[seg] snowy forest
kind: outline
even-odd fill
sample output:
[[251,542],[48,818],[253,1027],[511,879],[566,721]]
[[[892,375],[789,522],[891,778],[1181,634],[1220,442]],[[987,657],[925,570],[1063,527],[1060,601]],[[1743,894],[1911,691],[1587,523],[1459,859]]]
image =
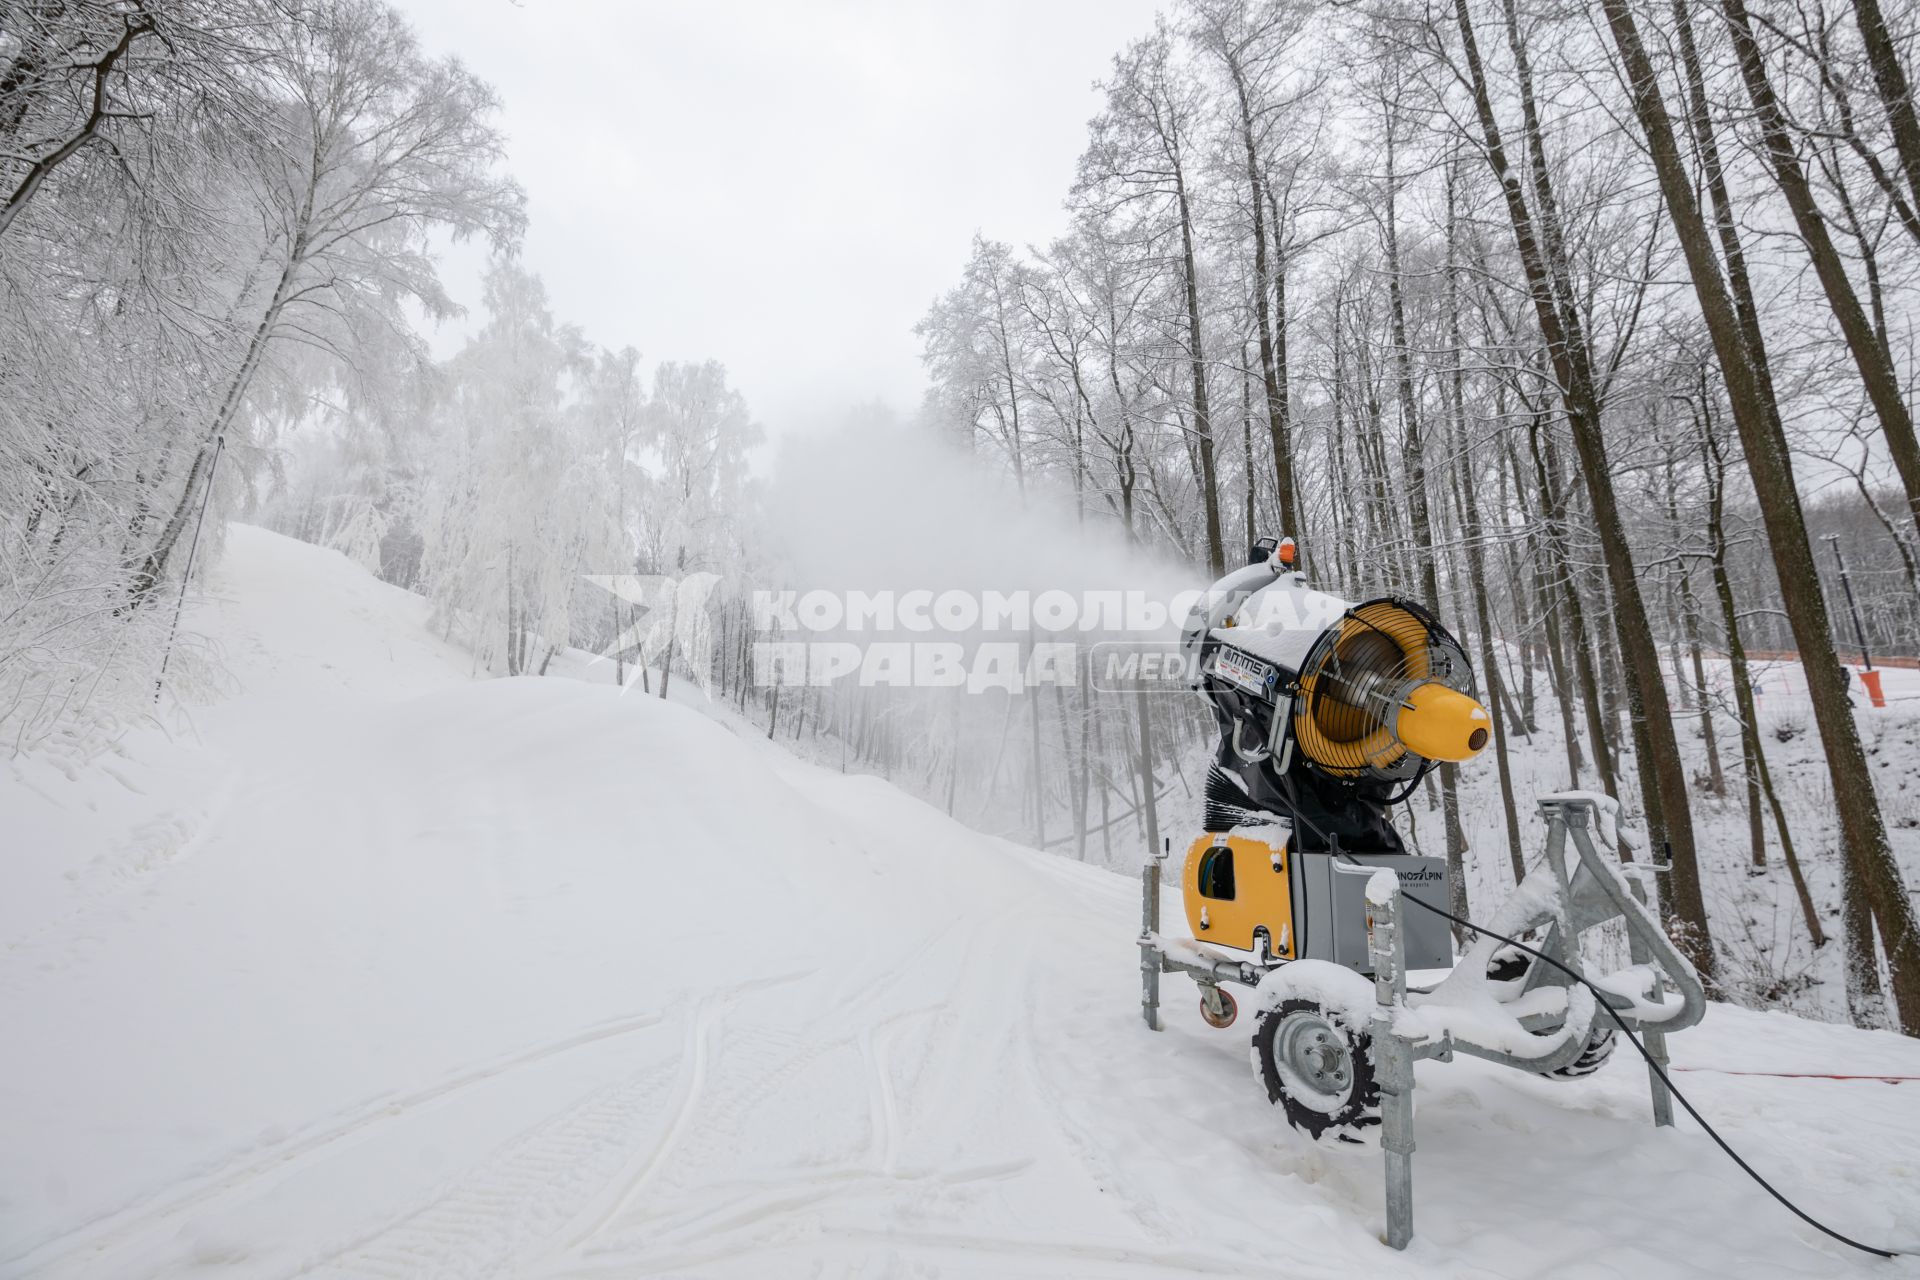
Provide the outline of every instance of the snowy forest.
[[[1312,572],[1356,600],[1391,592],[1433,602],[1468,635],[1494,710],[1498,791],[1439,770],[1432,842],[1480,885],[1522,862],[1528,781],[1596,786],[1628,802],[1674,865],[1672,911],[1727,991],[1787,1003],[1815,976],[1811,953],[1841,940],[1845,965],[1826,966],[1856,1023],[1884,1026],[1882,962],[1891,957],[1899,1022],[1914,1028],[1913,909],[1891,846],[1915,821],[1902,764],[1905,727],[1861,731],[1853,711],[1869,699],[1840,663],[1914,652],[1920,587],[1913,556],[1920,464],[1908,403],[1920,152],[1899,29],[1873,2],[1815,8],[1474,5],[1325,6],[1194,0],[1118,54],[1077,172],[1062,177],[1074,231],[1045,247],[976,239],[959,284],[922,321],[938,419],[1023,483],[1049,480],[1082,515],[1220,572],[1263,531],[1296,535]],[[1811,716],[1763,711],[1767,662],[1798,654]],[[1739,885],[1726,873],[1739,861],[1772,891]]]
[[[1074,230],[1044,247],[976,239],[960,281],[921,322],[939,420],[1025,484],[1043,477],[1070,494],[1080,514],[1220,572],[1262,531],[1297,536],[1311,571],[1355,599],[1393,592],[1432,602],[1468,636],[1494,710],[1498,791],[1439,770],[1435,844],[1479,886],[1522,864],[1529,783],[1594,785],[1627,802],[1674,864],[1671,905],[1698,962],[1738,998],[1793,1004],[1819,972],[1858,1024],[1920,1027],[1919,936],[1892,844],[1914,828],[1906,728],[1855,721],[1868,696],[1841,664],[1915,652],[1920,451],[1910,412],[1920,139],[1907,72],[1913,15],[1869,1],[1807,6],[1474,3],[1338,5],[1191,0],[1117,54],[1076,172],[1061,176]],[[1779,718],[1763,706],[1767,662],[1798,657],[1810,713]]]
[[[917,409],[774,447],[720,363],[649,361],[566,323],[515,251],[526,224],[489,87],[378,0],[30,0],[0,3],[0,724],[9,753],[93,758],[129,726],[180,715],[223,689],[222,655],[178,622],[235,518],[334,549],[431,602],[436,629],[493,674],[611,679],[658,698],[693,676],[737,716],[815,760],[884,775],[979,829],[1124,871],[1193,813],[1214,724],[1192,700],[1118,698],[1086,685],[998,693],[757,682],[751,592],[879,572],[817,533],[819,492],[849,466],[879,488],[963,452],[976,469],[928,514],[879,495],[866,532],[994,585],[1205,586],[1264,535],[1292,535],[1314,582],[1358,600],[1389,592],[1428,603],[1465,643],[1494,716],[1490,762],[1438,771],[1410,806],[1411,842],[1448,858],[1471,899],[1497,899],[1533,850],[1531,794],[1569,786],[1604,790],[1625,804],[1628,840],[1670,856],[1673,925],[1722,998],[1920,1035],[1920,929],[1898,859],[1920,851],[1915,722],[1899,706],[1920,647],[1920,442],[1911,411],[1920,274],[1920,120],[1910,82],[1920,10],[1868,0],[1807,4],[1182,0],[1113,57],[1077,168],[1057,175],[1071,230],[1051,244],[956,243],[954,282],[917,323],[930,390]],[[715,575],[713,669],[701,671],[595,575]],[[446,247],[470,239],[492,252],[470,337],[437,359],[429,335],[460,309],[439,275]],[[1894,709],[1876,709],[1857,674],[1867,652],[1886,671]],[[1077,549],[1071,563],[1024,554],[1028,536]]]

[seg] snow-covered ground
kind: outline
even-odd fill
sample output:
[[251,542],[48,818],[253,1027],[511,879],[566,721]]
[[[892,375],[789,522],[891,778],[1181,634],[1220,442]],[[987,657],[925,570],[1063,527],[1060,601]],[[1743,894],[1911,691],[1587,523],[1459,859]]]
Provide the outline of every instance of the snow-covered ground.
[[[1920,1261],[1879,1262],[1841,1250],[1780,1211],[1688,1122],[1664,1132],[1647,1123],[1644,1076],[1624,1052],[1589,1082],[1554,1084],[1471,1061],[1420,1064],[1417,1241],[1404,1255],[1386,1249],[1378,1159],[1327,1153],[1288,1130],[1248,1069],[1245,1028],[1207,1030],[1184,983],[1168,982],[1170,1030],[1155,1036],[1138,1023],[1135,881],[978,835],[881,781],[809,766],[701,709],[565,679],[469,680],[467,659],[425,632],[425,605],[327,552],[237,526],[208,603],[188,623],[221,643],[239,687],[197,713],[197,741],[133,735],[119,755],[80,766],[47,753],[0,770],[0,1276],[577,1276],[1780,1275],[1920,1275]],[[1920,1085],[1730,1074],[1784,1072],[1920,1075],[1920,1043],[1719,1005],[1672,1044],[1684,1086],[1736,1146],[1810,1210],[1866,1241],[1920,1247]]]

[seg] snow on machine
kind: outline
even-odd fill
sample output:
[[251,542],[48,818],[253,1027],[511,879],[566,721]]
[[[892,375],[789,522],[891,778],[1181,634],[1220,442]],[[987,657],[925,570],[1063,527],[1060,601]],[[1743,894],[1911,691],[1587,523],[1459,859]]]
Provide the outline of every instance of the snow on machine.
[[[1387,1175],[1387,1242],[1400,1249],[1411,1239],[1412,1062],[1465,1053],[1558,1080],[1586,1076],[1611,1057],[1619,1029],[1637,1029],[1652,1061],[1665,1065],[1664,1035],[1698,1022],[1705,1009],[1701,981],[1649,910],[1648,885],[1660,868],[1602,851],[1614,806],[1606,796],[1568,792],[1538,799],[1547,827],[1544,851],[1481,932],[1452,917],[1447,862],[1409,852],[1387,816],[1438,763],[1465,763],[1484,750],[1491,727],[1463,649],[1423,607],[1391,596],[1356,604],[1313,589],[1295,568],[1292,540],[1261,540],[1246,566],[1219,580],[1185,620],[1181,641],[1192,685],[1215,713],[1222,742],[1205,784],[1203,831],[1187,851],[1181,880],[1189,937],[1161,933],[1161,850],[1143,868],[1143,1018],[1159,1030],[1159,975],[1179,971],[1197,981],[1204,1021],[1224,1030],[1239,1014],[1228,983],[1253,990],[1252,1066],[1290,1125],[1318,1142],[1384,1149]],[[1655,1124],[1671,1124],[1671,1098],[1650,1064]],[[1471,938],[1456,961],[1452,925]]]

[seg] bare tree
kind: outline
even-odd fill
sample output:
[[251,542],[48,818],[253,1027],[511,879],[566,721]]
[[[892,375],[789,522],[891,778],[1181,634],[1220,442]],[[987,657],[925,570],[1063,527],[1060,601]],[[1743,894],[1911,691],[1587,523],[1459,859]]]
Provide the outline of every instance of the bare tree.
[[1172,34],[1163,21],[1153,36],[1137,41],[1115,61],[1114,72],[1106,83],[1107,108],[1093,123],[1091,144],[1081,160],[1076,196],[1112,216],[1124,216],[1152,254],[1170,256],[1163,244],[1172,240],[1191,389],[1192,437],[1203,510],[1207,562],[1216,576],[1225,570],[1214,440],[1208,395],[1199,286],[1193,154],[1203,105],[1194,82],[1177,63]]
[[1318,89],[1322,81],[1316,75],[1297,87],[1283,87],[1283,80],[1299,48],[1312,11],[1289,0],[1195,0],[1194,29],[1203,48],[1217,60],[1231,86],[1236,140],[1244,161],[1245,203],[1253,249],[1252,303],[1275,480],[1275,496],[1281,528],[1290,536],[1304,534],[1296,493],[1289,396],[1285,372],[1286,316],[1284,302],[1284,270],[1276,274],[1270,262],[1270,239],[1285,233],[1281,226],[1269,227],[1269,207],[1273,202],[1267,175],[1267,156],[1273,137],[1297,103]]
[[1894,997],[1904,1028],[1920,1035],[1920,931],[1895,864],[1838,658],[1786,446],[1767,416],[1756,370],[1736,317],[1667,114],[1659,81],[1625,0],[1604,0],[1606,17],[1628,79],[1635,114],[1643,130],[1714,348],[1754,481],[1832,776],[1842,844],[1884,940],[1892,968]]

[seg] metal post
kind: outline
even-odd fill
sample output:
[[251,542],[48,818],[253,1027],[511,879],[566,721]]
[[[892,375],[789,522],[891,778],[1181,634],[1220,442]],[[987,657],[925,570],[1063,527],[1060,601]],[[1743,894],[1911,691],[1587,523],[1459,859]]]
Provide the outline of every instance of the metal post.
[[1158,1030],[1163,1029],[1158,1015],[1161,960],[1155,941],[1160,929],[1160,890],[1162,853],[1155,853],[1149,845],[1149,853],[1142,867],[1142,932],[1140,940],[1142,980],[1142,1017],[1149,1029]]
[[[1650,1060],[1647,1069],[1655,1127],[1672,1127],[1674,1123],[1672,1099],[1661,1073],[1666,1069],[1669,1059],[1666,1047],[1666,1035],[1663,1031],[1642,1026],[1641,1039]],[[1654,995],[1664,995],[1665,983],[1657,966],[1652,965],[1652,954],[1634,931],[1628,930],[1630,959],[1637,965],[1648,965],[1656,972]],[[1629,889],[1635,899],[1658,919],[1656,904],[1650,900],[1643,873],[1629,876]]]
[[1856,637],[1857,646],[1860,650],[1864,667],[1868,671],[1874,670],[1854,596],[1851,588],[1850,577],[1840,549],[1838,535],[1828,535],[1826,539],[1835,559]]
[[1585,968],[1573,917],[1571,876],[1565,850],[1570,833],[1574,842],[1576,857],[1584,856],[1584,851],[1591,847],[1587,834],[1588,803],[1543,803],[1541,807],[1548,814],[1549,826],[1547,860],[1554,873],[1558,891],[1557,932],[1549,937],[1544,949],[1558,952],[1561,960],[1577,973],[1584,973]]
[[[1660,1073],[1666,1070],[1670,1059],[1666,1047],[1666,1034],[1662,1031],[1642,1028],[1641,1038],[1651,1060],[1648,1069],[1652,1110],[1656,1127],[1674,1127],[1674,1117],[1671,1094]],[[1659,1071],[1654,1070],[1653,1063],[1658,1063]]]
[[1415,1149],[1413,1130],[1413,1065],[1411,1045],[1394,1031],[1393,1012],[1404,1000],[1404,943],[1398,924],[1400,897],[1398,887],[1386,903],[1368,901],[1369,955],[1374,971],[1376,1005],[1370,1026],[1373,1053],[1382,1099],[1382,1142],[1385,1170],[1387,1230],[1386,1243],[1394,1249],[1405,1249],[1413,1237],[1412,1156]]
[[1870,705],[1876,708],[1884,708],[1886,703],[1879,673],[1873,667],[1847,569],[1839,547],[1838,535],[1828,535],[1827,540],[1831,547],[1840,575],[1864,669],[1861,675],[1861,683],[1867,693]]

